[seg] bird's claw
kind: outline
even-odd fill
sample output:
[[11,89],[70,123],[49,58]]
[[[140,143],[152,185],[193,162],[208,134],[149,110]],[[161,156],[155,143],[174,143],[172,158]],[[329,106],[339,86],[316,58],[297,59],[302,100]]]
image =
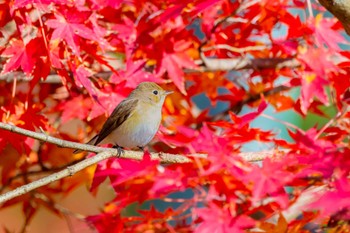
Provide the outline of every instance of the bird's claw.
[[122,147],[121,147],[118,145],[114,145],[113,148],[116,149],[117,149],[117,158],[120,158],[121,155],[125,153],[125,152]]

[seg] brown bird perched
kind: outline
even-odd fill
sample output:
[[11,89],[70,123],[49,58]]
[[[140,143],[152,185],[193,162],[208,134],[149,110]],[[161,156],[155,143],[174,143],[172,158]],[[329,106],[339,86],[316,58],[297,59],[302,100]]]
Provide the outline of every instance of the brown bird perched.
[[[112,144],[118,149],[118,157],[124,152],[122,148],[135,148],[137,147],[141,149],[145,146],[152,140],[159,128],[162,117],[161,112],[166,96],[173,92],[163,90],[160,86],[152,82],[142,82],[133,90],[127,98],[120,102],[106,121],[103,126],[100,132],[90,140],[87,144],[93,145]],[[74,153],[80,152],[82,150],[75,150]]]

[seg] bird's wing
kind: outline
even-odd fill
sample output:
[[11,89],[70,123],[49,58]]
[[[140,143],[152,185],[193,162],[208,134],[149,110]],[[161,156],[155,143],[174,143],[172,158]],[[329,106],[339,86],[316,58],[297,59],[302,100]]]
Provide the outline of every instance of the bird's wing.
[[110,116],[104,124],[96,140],[95,142],[94,140],[94,145],[98,144],[107,137],[110,133],[116,129],[125,122],[125,121],[131,114],[135,109],[137,105],[138,100],[136,99],[125,99],[116,107]]

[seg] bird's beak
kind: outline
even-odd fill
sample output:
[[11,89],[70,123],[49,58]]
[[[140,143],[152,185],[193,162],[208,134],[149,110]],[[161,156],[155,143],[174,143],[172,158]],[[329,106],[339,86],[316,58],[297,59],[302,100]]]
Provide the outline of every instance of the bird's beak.
[[172,94],[174,92],[172,91],[166,91],[165,94],[166,95]]

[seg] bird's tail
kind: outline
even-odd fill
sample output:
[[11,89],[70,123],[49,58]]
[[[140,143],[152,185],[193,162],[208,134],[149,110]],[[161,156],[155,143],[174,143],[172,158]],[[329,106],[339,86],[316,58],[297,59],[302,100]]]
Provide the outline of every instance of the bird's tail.
[[[98,138],[99,134],[96,135],[90,140],[85,144],[92,145],[96,145],[96,142]],[[72,152],[75,154],[82,152],[84,150],[77,149]]]

